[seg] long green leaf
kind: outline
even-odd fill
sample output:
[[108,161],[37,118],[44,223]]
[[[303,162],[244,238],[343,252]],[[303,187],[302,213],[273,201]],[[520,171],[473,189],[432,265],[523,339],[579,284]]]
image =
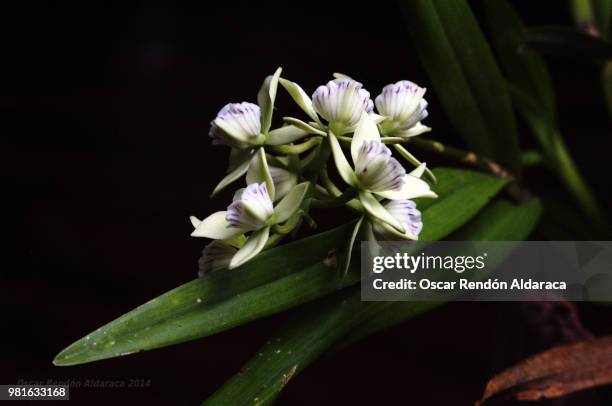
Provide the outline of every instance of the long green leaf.
[[488,45],[466,1],[422,0],[404,0],[402,3],[405,17],[418,53],[440,101],[456,132],[472,149],[501,163],[515,174],[519,173],[518,162],[519,151],[517,129],[505,83]]
[[[53,362],[57,365],[73,365],[161,347],[207,336],[268,315],[308,302],[355,283],[359,280],[358,272],[349,272],[346,277],[340,279],[338,271],[329,268],[326,259],[331,251],[336,250],[336,257],[341,258],[354,224],[349,224],[331,231],[265,251],[243,266],[231,271],[218,271],[174,289],[118,318],[71,345],[59,354]],[[475,172],[449,169],[434,170],[439,182],[435,189],[440,197],[423,210],[424,234],[429,240],[442,238],[454,231],[471,218],[506,184],[506,180]]]
[[526,39],[524,49],[541,53],[547,55],[553,55],[573,57],[582,57],[596,59],[608,59],[612,58],[612,44],[606,41],[574,28],[559,26],[541,26],[528,28],[525,33]]
[[487,21],[491,35],[494,48],[498,57],[504,74],[508,81],[541,102],[554,116],[556,106],[555,97],[551,78],[543,59],[537,54],[518,53],[519,49],[525,42],[524,26],[519,16],[507,0],[489,0],[483,3]]
[[[297,314],[271,338],[245,366],[240,373],[233,377],[204,403],[205,405],[248,404],[262,405],[271,403],[290,380],[326,351],[339,345],[344,345],[418,315],[440,304],[435,302],[360,302],[360,289],[354,287],[321,302],[310,305]],[[534,200],[517,207],[507,202],[497,202],[488,207],[457,236],[462,239],[479,240],[521,240],[527,237],[537,222],[540,211],[539,201]]]

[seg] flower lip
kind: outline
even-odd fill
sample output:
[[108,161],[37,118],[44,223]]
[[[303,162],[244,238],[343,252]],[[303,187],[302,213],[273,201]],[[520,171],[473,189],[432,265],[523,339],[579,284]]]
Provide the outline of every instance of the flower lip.
[[237,249],[222,240],[215,240],[207,245],[202,252],[202,256],[199,258],[198,263],[199,270],[198,275],[201,277],[208,273],[224,268],[228,266],[233,256],[237,251]]
[[[404,199],[405,200],[391,200],[384,205],[388,212],[404,226],[407,232],[405,236],[411,239],[417,239],[423,227],[421,216],[421,212],[417,209],[416,205],[413,201]],[[396,240],[399,236],[397,232],[390,230],[388,226],[382,223],[375,222],[373,224],[373,230],[376,236],[377,240],[382,241],[388,240],[391,241]]]
[[413,127],[419,122],[428,116],[427,108],[428,104],[423,97],[425,90],[414,83],[406,80],[402,80],[394,84],[390,84],[384,87],[380,95],[377,96],[375,100],[376,108],[381,115],[391,118],[400,130],[406,130]]
[[258,230],[264,227],[267,221],[273,214],[273,204],[268,194],[265,182],[260,184],[254,183],[249,185],[240,193],[235,198],[234,202],[228,206],[226,217],[230,227],[242,228],[246,230]]
[[326,85],[318,87],[312,96],[313,101],[313,105],[316,111],[331,124],[337,124],[349,127],[355,126],[359,120],[363,111],[372,112],[374,104],[370,97],[370,93],[364,89],[362,84],[349,78],[340,78],[329,81]]
[[261,111],[259,106],[255,104],[247,102],[229,103],[222,108],[212,122],[209,134],[215,144],[230,144],[238,142],[248,142],[258,137],[261,132]]
[[401,190],[404,180],[405,170],[397,160],[391,156],[391,152],[387,146],[380,142],[375,141],[366,141],[360,146],[355,165],[355,173],[360,184],[366,189],[373,192],[379,192],[393,190]]

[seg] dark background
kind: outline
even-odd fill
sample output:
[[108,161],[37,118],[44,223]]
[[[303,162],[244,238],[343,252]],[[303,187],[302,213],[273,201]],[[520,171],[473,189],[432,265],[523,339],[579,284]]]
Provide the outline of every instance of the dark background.
[[[114,3],[93,1],[23,3],[0,13],[3,75],[0,102],[4,117],[0,149],[5,241],[0,301],[3,312],[0,384],[10,384],[19,380],[151,379],[147,389],[72,390],[73,404],[100,404],[127,400],[151,404],[198,404],[235,373],[289,312],[202,340],[133,356],[74,367],[56,368],[50,363],[57,352],[81,336],[155,296],[194,278],[203,240],[190,238],[189,214],[202,216],[226,206],[229,192],[212,201],[208,196],[226,168],[227,149],[211,146],[207,135],[209,122],[226,102],[253,101],[263,78],[282,65],[284,76],[298,82],[310,93],[338,70],[361,80],[374,97],[385,84],[406,78],[428,87],[427,77],[415,54],[396,2],[349,4],[298,2],[275,6],[262,3],[206,2],[178,5],[173,2]],[[474,404],[491,375],[518,360],[551,344],[521,316],[519,305],[455,303],[371,338],[313,365],[288,385],[278,404],[355,403]],[[610,133],[596,67],[588,62],[555,60],[553,75],[559,99],[561,126],[577,162],[608,209],[610,204]],[[517,6],[528,23],[571,24],[563,1],[516,1]],[[433,93],[429,91],[431,136],[458,146]],[[595,306],[580,306],[585,326],[596,334],[611,333],[609,309]],[[533,173],[532,192],[548,191],[567,201],[553,177]],[[277,105],[286,112],[295,111],[282,91]],[[523,134],[523,145],[532,144],[527,134]]]

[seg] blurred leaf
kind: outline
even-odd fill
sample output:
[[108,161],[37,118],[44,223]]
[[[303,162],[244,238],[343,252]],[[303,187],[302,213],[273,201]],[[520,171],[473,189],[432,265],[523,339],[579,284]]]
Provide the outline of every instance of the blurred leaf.
[[[438,305],[434,302],[361,302],[359,287],[349,289],[317,303],[310,305],[294,315],[286,325],[282,326],[245,366],[242,370],[228,381],[203,404],[207,405],[250,404],[262,405],[271,403],[290,380],[323,353],[336,345],[352,342],[409,318],[414,317]],[[506,202],[494,203],[472,222],[470,235],[465,236],[475,240],[498,239],[520,240],[526,238],[536,223],[540,208],[536,200],[516,207]]]
[[518,50],[525,42],[524,26],[519,16],[507,0],[489,0],[483,3],[487,21],[492,38],[494,48],[498,57],[503,71],[508,81],[540,102],[554,115],[556,103],[552,82],[547,68],[542,58],[536,54],[519,54]]
[[612,0],[592,0],[591,4],[596,24],[598,30],[601,34],[603,38],[609,39],[610,29],[610,25],[612,18]]
[[533,96],[520,87],[510,84],[509,89],[512,100],[516,110],[523,119],[541,146],[544,152],[550,156],[555,143],[555,139],[558,135],[558,131],[556,121],[549,110]]
[[402,4],[406,21],[422,63],[430,79],[438,97],[455,130],[471,149],[502,164],[515,174],[519,173],[519,151],[516,125],[505,83],[488,45],[466,1],[420,0],[404,0]]
[[604,66],[602,70],[601,76],[602,88],[606,102],[609,117],[612,117],[612,62],[607,62]]
[[612,337],[608,336],[592,340],[584,341],[573,344],[556,347],[526,359],[497,375],[488,382],[480,404],[485,404],[490,399],[503,397],[508,400],[529,401],[558,398],[578,391],[608,384],[612,384]]
[[[315,299],[358,282],[358,272],[350,272],[342,279],[326,260],[330,251],[341,257],[354,228],[354,222],[333,230],[265,251],[243,266],[231,271],[220,270],[181,286],[154,299],[102,327],[63,350],[53,362],[57,365],[73,365],[162,347],[214,334],[258,318],[267,316]],[[471,171],[440,169],[433,171],[444,189],[438,190],[439,198],[421,213],[425,224],[422,236],[430,240],[443,238],[468,221],[506,184],[507,180]],[[353,260],[351,269],[360,261]]]
[[525,50],[537,52],[546,55],[552,55],[574,57],[582,57],[596,59],[607,59],[612,58],[612,44],[604,40],[595,37],[580,30],[573,28],[558,26],[539,26],[528,28],[525,32],[526,41],[524,47]]

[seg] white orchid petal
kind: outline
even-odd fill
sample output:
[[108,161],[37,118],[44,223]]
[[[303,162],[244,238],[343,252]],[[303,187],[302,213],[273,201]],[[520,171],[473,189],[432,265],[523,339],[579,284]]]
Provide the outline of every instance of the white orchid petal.
[[232,146],[238,148],[243,148],[256,141],[261,131],[261,110],[259,106],[252,103],[243,102],[241,103],[231,103],[226,105],[221,109],[212,123],[209,134],[213,139],[213,144],[223,144]]
[[276,223],[283,223],[298,210],[308,190],[309,182],[303,182],[294,187],[276,206],[274,209]]
[[266,143],[268,145],[281,145],[290,143],[298,140],[310,135],[309,132],[305,131],[304,130],[293,125],[287,125],[271,131],[270,131],[267,138]]
[[416,208],[416,204],[412,201],[408,200],[392,200],[383,205],[391,215],[402,223],[406,231],[401,233],[384,223],[378,222],[373,222],[373,231],[379,241],[412,240],[417,240],[423,226],[420,211]]
[[198,226],[201,222],[198,218],[194,216],[190,216],[189,218],[191,223],[195,230]]
[[252,157],[248,156],[243,161],[239,163],[237,167],[236,167],[221,180],[214,189],[211,195],[212,198],[229,185],[240,178],[248,171]]
[[290,95],[299,107],[312,119],[318,122],[319,119],[315,110],[311,99],[300,86],[296,83],[280,77],[279,81],[280,83]]
[[335,135],[330,130],[329,135],[329,140],[333,157],[338,171],[343,180],[348,184],[355,187],[356,181],[355,174],[344,154],[340,145]]
[[325,85],[317,88],[312,97],[314,109],[324,118],[328,121],[331,127],[336,128],[342,128],[344,133],[353,128],[360,121],[362,111],[371,112],[373,108],[373,104],[368,91],[362,88],[362,84],[349,78],[339,78],[330,81]]
[[378,124],[387,119],[387,117],[377,114],[373,112],[370,112],[369,114],[373,121],[377,124]]
[[268,164],[264,148],[260,148],[256,154],[253,157],[249,166],[246,179],[248,184],[265,182],[267,190],[271,200],[274,201],[275,193],[275,187]]
[[373,195],[368,192],[363,192],[363,191],[359,193],[359,198],[365,209],[370,215],[390,225],[395,228],[399,231],[403,233],[405,232],[405,229],[401,222],[392,216],[384,207]]
[[243,247],[241,247],[231,260],[229,265],[229,269],[233,269],[242,265],[254,257],[260,252],[262,251],[269,237],[270,226],[255,232],[248,237]]
[[198,266],[199,270],[198,275],[202,278],[205,274],[222,269],[227,268],[232,258],[236,254],[237,249],[231,245],[221,240],[215,240],[210,243],[203,249],[202,254],[198,261]]
[[414,176],[407,174],[404,178],[404,182],[401,189],[396,191],[387,191],[375,192],[380,196],[391,200],[414,199],[414,198],[423,197],[435,198],[437,197],[436,193],[432,191],[428,183]]
[[409,175],[419,178],[421,178],[426,169],[426,163],[420,163],[419,166],[410,172]]
[[243,233],[247,230],[235,227],[230,227],[229,223],[226,219],[227,211],[220,211],[212,214],[200,222],[190,236],[197,237],[203,237],[213,239],[220,239],[222,240],[231,238]]
[[273,75],[267,77],[259,90],[257,98],[258,99],[258,103],[261,109],[261,130],[264,134],[268,132],[271,126],[274,104],[277,91],[278,83],[282,68],[279,67]]
[[262,182],[261,184],[254,183],[248,185],[240,195],[236,195],[233,202],[229,205],[226,214],[226,219],[230,226],[247,230],[258,230],[263,227],[273,214],[273,205],[268,193],[266,183]]
[[370,191],[374,192],[390,190],[399,190],[402,186],[404,176],[406,173],[401,164],[393,157],[389,148],[385,145],[378,141],[364,141],[356,156],[355,165],[355,173],[360,186]]
[[422,124],[418,121],[412,128],[405,130],[401,130],[392,134],[395,136],[404,138],[408,138],[420,135],[421,134],[431,131],[431,128]]
[[351,143],[351,154],[353,162],[356,164],[359,151],[365,142],[374,141],[380,142],[380,135],[376,124],[367,112],[363,112],[355,130]]

